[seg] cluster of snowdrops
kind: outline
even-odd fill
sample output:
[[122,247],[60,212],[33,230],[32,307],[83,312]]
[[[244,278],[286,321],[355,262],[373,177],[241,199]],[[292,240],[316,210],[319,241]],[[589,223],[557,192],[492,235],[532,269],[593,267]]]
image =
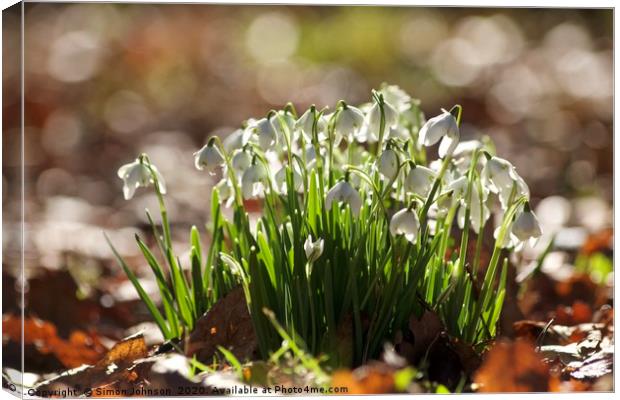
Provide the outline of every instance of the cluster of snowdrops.
[[[417,102],[397,86],[385,85],[373,92],[370,102],[356,107],[340,100],[334,109],[311,107],[299,115],[292,104],[258,119],[250,119],[222,141],[214,135],[194,156],[195,167],[221,179],[214,187],[206,230],[211,238],[208,249],[204,251],[199,229],[193,226],[190,238],[190,265],[182,266],[172,247],[170,228],[164,200],[165,180],[145,154],[118,170],[126,200],[131,198],[138,187],[154,185],[160,203],[161,223],[156,223],[146,210],[162,255],[158,259],[139,237],[135,237],[157,280],[163,306],[159,307],[145,292],[130,267],[118,258],[167,339],[190,333],[197,319],[222,297],[240,285],[243,289],[262,355],[266,357],[281,348],[283,329],[295,344],[309,353],[324,356],[328,365],[356,365],[378,355],[386,342],[397,340],[411,319],[431,309],[441,317],[449,334],[481,349],[495,335],[504,297],[508,255],[542,234],[536,217],[529,207],[529,189],[510,162],[495,155],[491,140],[459,141],[460,105],[426,120]],[[481,266],[483,233],[492,231],[495,242],[490,260]],[[259,203],[261,213],[252,219],[247,205]],[[429,148],[438,144],[438,159],[428,160]]]

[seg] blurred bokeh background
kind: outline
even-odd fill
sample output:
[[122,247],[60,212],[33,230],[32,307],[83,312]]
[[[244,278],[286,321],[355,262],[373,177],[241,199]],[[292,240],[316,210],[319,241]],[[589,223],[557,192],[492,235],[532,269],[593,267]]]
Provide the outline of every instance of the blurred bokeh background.
[[[25,45],[26,257],[27,275],[34,279],[42,271],[67,271],[76,285],[58,284],[58,291],[73,291],[106,307],[136,296],[117,266],[109,262],[110,253],[101,233],[107,229],[123,254],[136,255],[133,232],[145,229],[144,207],[157,208],[153,192],[141,190],[131,202],[123,201],[117,167],[132,160],[141,152],[147,152],[164,175],[169,187],[168,203],[179,240],[187,240],[189,224],[202,225],[208,218],[209,189],[213,178],[194,169],[192,155],[213,132],[225,136],[250,117],[259,117],[291,100],[300,111],[311,104],[333,107],[341,97],[354,104],[370,100],[370,90],[385,82],[398,85],[420,100],[428,116],[459,102],[464,108],[463,138],[491,135],[501,156],[511,160],[531,187],[533,202],[544,225],[565,232],[563,241],[581,243],[588,234],[611,227],[613,86],[611,10],[412,8],[392,7],[226,6],[198,5],[56,4],[25,4]],[[3,181],[5,285],[12,284],[11,271],[19,266],[19,118],[19,64],[6,62],[3,68],[4,92],[4,138]],[[42,299],[38,312],[57,322],[71,316]],[[20,14],[8,12],[3,16],[5,36],[19,31]],[[4,59],[18,53],[19,42],[4,42]],[[106,315],[88,316],[79,320],[103,323]],[[44,275],[47,286],[54,276]]]

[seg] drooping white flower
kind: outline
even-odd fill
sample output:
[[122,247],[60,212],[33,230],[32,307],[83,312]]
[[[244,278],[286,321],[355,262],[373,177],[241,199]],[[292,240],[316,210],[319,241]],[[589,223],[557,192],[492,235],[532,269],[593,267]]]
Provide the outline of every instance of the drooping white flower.
[[233,152],[231,163],[233,168],[237,173],[241,173],[247,169],[251,165],[252,159],[251,154],[243,149],[238,149]]
[[442,139],[438,153],[442,158],[453,153],[458,143],[460,135],[458,125],[454,116],[450,113],[446,111],[441,114],[428,120],[419,131],[418,141],[420,146],[432,146]]
[[[278,135],[278,142],[282,144],[286,144],[285,136],[287,130],[290,134],[294,134],[294,128],[296,120],[291,113],[285,110],[279,110],[276,114],[271,117],[271,121]],[[297,139],[293,136],[290,140],[294,141]]]
[[241,140],[241,146],[244,146],[250,143],[255,144],[259,144],[256,135],[256,125],[258,120],[253,118],[249,118],[249,119],[245,121],[244,128],[242,129]]
[[489,183],[489,187],[494,193],[498,193],[503,189],[512,187],[513,182],[517,179],[516,173],[513,165],[508,161],[495,155],[487,160],[482,172],[482,177]]
[[219,149],[215,144],[214,140],[209,140],[209,142],[205,145],[197,152],[193,153],[195,166],[199,170],[207,170],[211,174],[213,174],[213,171],[218,167],[222,166],[224,159]]
[[262,118],[255,123],[254,129],[258,139],[258,143],[261,148],[265,151],[269,150],[275,147],[278,143],[278,133],[271,120],[267,118]]
[[[117,172],[118,177],[123,180],[123,193],[125,200],[129,200],[134,196],[135,192],[138,187],[146,187],[154,183],[154,179],[148,166],[138,158],[134,162],[126,164],[120,167]],[[163,194],[167,193],[163,177],[154,165],[150,164],[152,170],[156,176],[158,183],[160,192]]]
[[322,254],[324,250],[324,239],[317,239],[315,242],[310,234],[304,243],[304,248],[307,259],[309,263],[315,262]]
[[218,190],[219,194],[220,201],[225,201],[225,206],[230,207],[234,198],[232,185],[229,179],[224,178],[217,183],[214,188]]
[[429,212],[432,211],[437,218],[445,217],[448,213],[453,204],[453,192],[449,191],[444,193],[438,197],[437,201],[432,204],[430,208]]
[[252,164],[248,169],[246,169],[242,176],[241,188],[244,199],[249,199],[259,197],[259,195],[263,194],[268,182],[269,178],[268,174],[264,166],[259,162]]
[[237,129],[225,137],[222,141],[223,147],[226,152],[231,152],[236,149],[240,148],[244,143],[243,141],[244,129]]
[[382,152],[377,162],[377,168],[382,178],[392,182],[396,177],[398,173],[399,169],[399,159],[397,153],[392,148],[388,148]]
[[453,156],[455,159],[461,157],[470,157],[477,150],[482,148],[484,144],[478,140],[468,140],[466,141],[459,142],[454,151]]
[[402,112],[410,108],[411,98],[403,89],[396,85],[386,85],[379,91],[384,97],[385,101],[392,105],[397,111]]
[[347,181],[343,180],[335,184],[327,193],[325,201],[325,206],[326,210],[331,210],[332,204],[335,203],[344,203],[349,205],[354,216],[358,216],[362,203],[361,197],[355,188]]
[[467,201],[467,181],[466,178],[464,182],[459,180],[456,185],[452,185],[455,191],[460,191],[461,199],[461,204],[457,216],[459,226],[462,230],[464,228],[466,208],[468,205],[470,209],[470,225],[475,232],[479,233],[482,228],[491,215],[490,211],[486,203],[488,196],[488,192],[485,186],[480,185],[481,187],[481,191],[477,182],[473,182],[471,195],[469,204]]
[[[315,116],[319,112],[313,107],[312,107],[303,113],[295,123],[294,129],[302,133],[307,143],[312,143],[313,129],[315,121]],[[316,117],[316,126],[318,137],[319,142],[323,142],[327,137],[326,133],[327,129],[327,122],[325,118],[320,117]]]
[[409,173],[405,179],[405,188],[408,192],[417,194],[425,198],[429,193],[431,189],[433,183],[436,177],[436,173],[432,170],[426,167],[420,165],[412,167]]
[[[275,174],[275,180],[277,187],[278,191],[283,194],[287,194],[286,166],[284,166]],[[303,180],[302,175],[297,171],[297,167],[292,169],[293,175],[293,180],[294,190],[298,191],[302,188]]]
[[[514,248],[515,251],[519,251],[523,243],[516,236],[512,231],[512,224],[509,224],[505,232],[503,241],[501,243],[497,243],[498,246],[502,248]],[[499,239],[499,234],[501,230],[501,225],[494,230],[493,236],[496,241]]]
[[334,132],[337,137],[344,137],[350,144],[363,125],[364,121],[364,115],[361,110],[355,107],[347,105],[343,102],[339,111],[337,111],[334,124]]
[[[358,134],[357,138],[359,142],[366,142],[373,143],[379,140],[381,124],[381,105],[375,101],[374,103],[367,112],[365,118],[364,123]],[[392,105],[385,101],[383,102],[384,125],[384,130],[389,132],[389,129],[397,124],[398,120],[398,113]]]
[[466,194],[468,185],[468,181],[466,176],[462,176],[454,180],[449,183],[446,188],[446,191],[451,191],[453,194],[453,198],[457,200],[461,200]]
[[404,235],[407,240],[412,243],[416,240],[420,226],[419,219],[414,209],[405,208],[395,213],[392,218],[389,226],[390,232],[393,236]]
[[390,138],[406,140],[410,139],[410,134],[409,130],[405,127],[400,125],[391,126],[387,134],[387,138]]
[[530,210],[529,206],[526,202],[526,205],[521,213],[518,214],[512,225],[512,232],[519,240],[524,241],[537,238],[542,235],[542,230],[539,222],[535,214]]
[[[521,176],[520,176],[515,172],[517,179],[513,182],[511,186],[501,189],[498,195],[501,205],[504,210],[508,208],[511,196],[515,199],[524,196],[529,199],[530,195],[529,188]],[[514,187],[514,193],[512,192]]]

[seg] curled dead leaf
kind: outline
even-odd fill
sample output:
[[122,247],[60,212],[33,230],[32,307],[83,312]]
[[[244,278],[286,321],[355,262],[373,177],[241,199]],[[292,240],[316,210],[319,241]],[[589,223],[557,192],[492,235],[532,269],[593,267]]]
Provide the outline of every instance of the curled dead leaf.
[[334,387],[347,387],[347,394],[377,394],[392,393],[395,391],[394,384],[394,369],[382,363],[371,363],[357,368],[354,370],[340,370],[333,372],[331,386]]
[[195,329],[190,335],[186,345],[185,353],[189,357],[195,356],[202,362],[210,363],[217,352],[218,345],[228,349],[235,357],[241,361],[254,358],[258,344],[254,330],[251,317],[248,311],[244,293],[240,286],[221,299],[205,314],[197,321]]
[[[94,364],[106,350],[96,334],[77,330],[72,332],[67,340],[63,339],[58,336],[56,327],[53,323],[35,318],[27,318],[23,320],[24,338],[23,345],[41,355],[52,355],[66,368],[74,368],[84,364]],[[17,344],[21,343],[22,321],[21,316],[3,315],[3,344],[10,342]]]
[[537,353],[533,344],[526,340],[518,339],[514,341],[498,341],[485,356],[482,366],[474,375],[474,381],[480,392],[546,392],[554,389],[556,378],[551,376],[548,365],[544,363],[542,357]]

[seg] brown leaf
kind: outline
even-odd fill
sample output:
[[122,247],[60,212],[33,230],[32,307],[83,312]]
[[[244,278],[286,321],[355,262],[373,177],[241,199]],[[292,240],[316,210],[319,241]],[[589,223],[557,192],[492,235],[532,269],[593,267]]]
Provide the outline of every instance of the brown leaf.
[[372,363],[359,367],[354,370],[340,370],[333,372],[331,386],[334,387],[347,387],[347,394],[375,394],[392,393],[395,391],[394,384],[394,370],[385,364],[379,363]]
[[586,255],[590,255],[597,252],[607,252],[613,249],[613,228],[608,228],[592,234],[588,237],[583,245],[581,250],[582,254]]
[[221,346],[228,349],[241,361],[253,358],[257,350],[257,340],[250,315],[248,311],[244,293],[242,288],[238,287],[221,299],[204,315],[198,321],[186,344],[185,354],[189,357],[196,356],[199,361],[210,363],[217,352],[217,347]]
[[115,385],[121,382],[130,382],[136,379],[133,372],[129,367],[133,367],[133,362],[148,355],[144,339],[140,334],[127,338],[118,343],[102,358],[94,365],[86,365],[66,371],[59,375],[38,385],[36,389],[44,391],[63,387],[71,388],[80,391],[81,395],[83,391],[90,388],[94,389],[110,385]]
[[531,342],[520,339],[513,341],[498,341],[486,355],[481,367],[474,376],[474,381],[478,386],[480,392],[544,392],[549,391],[554,380],[550,375],[549,368],[543,361]]
[[144,338],[141,334],[138,334],[133,336],[129,337],[114,345],[112,349],[97,363],[97,366],[106,366],[113,363],[119,365],[127,365],[137,359],[146,357],[149,354],[145,343]]
[[[91,364],[97,361],[106,350],[95,334],[81,331],[73,331],[67,341],[58,336],[55,324],[35,318],[27,318],[23,321],[24,335],[24,345],[40,355],[53,355],[65,368],[74,368],[84,364]],[[3,342],[21,343],[22,320],[20,316],[6,315],[3,318]]]
[[427,310],[419,319],[414,316],[411,317],[409,323],[409,328],[414,335],[413,358],[416,361],[423,357],[433,342],[443,330],[443,324],[440,318],[435,312]]

